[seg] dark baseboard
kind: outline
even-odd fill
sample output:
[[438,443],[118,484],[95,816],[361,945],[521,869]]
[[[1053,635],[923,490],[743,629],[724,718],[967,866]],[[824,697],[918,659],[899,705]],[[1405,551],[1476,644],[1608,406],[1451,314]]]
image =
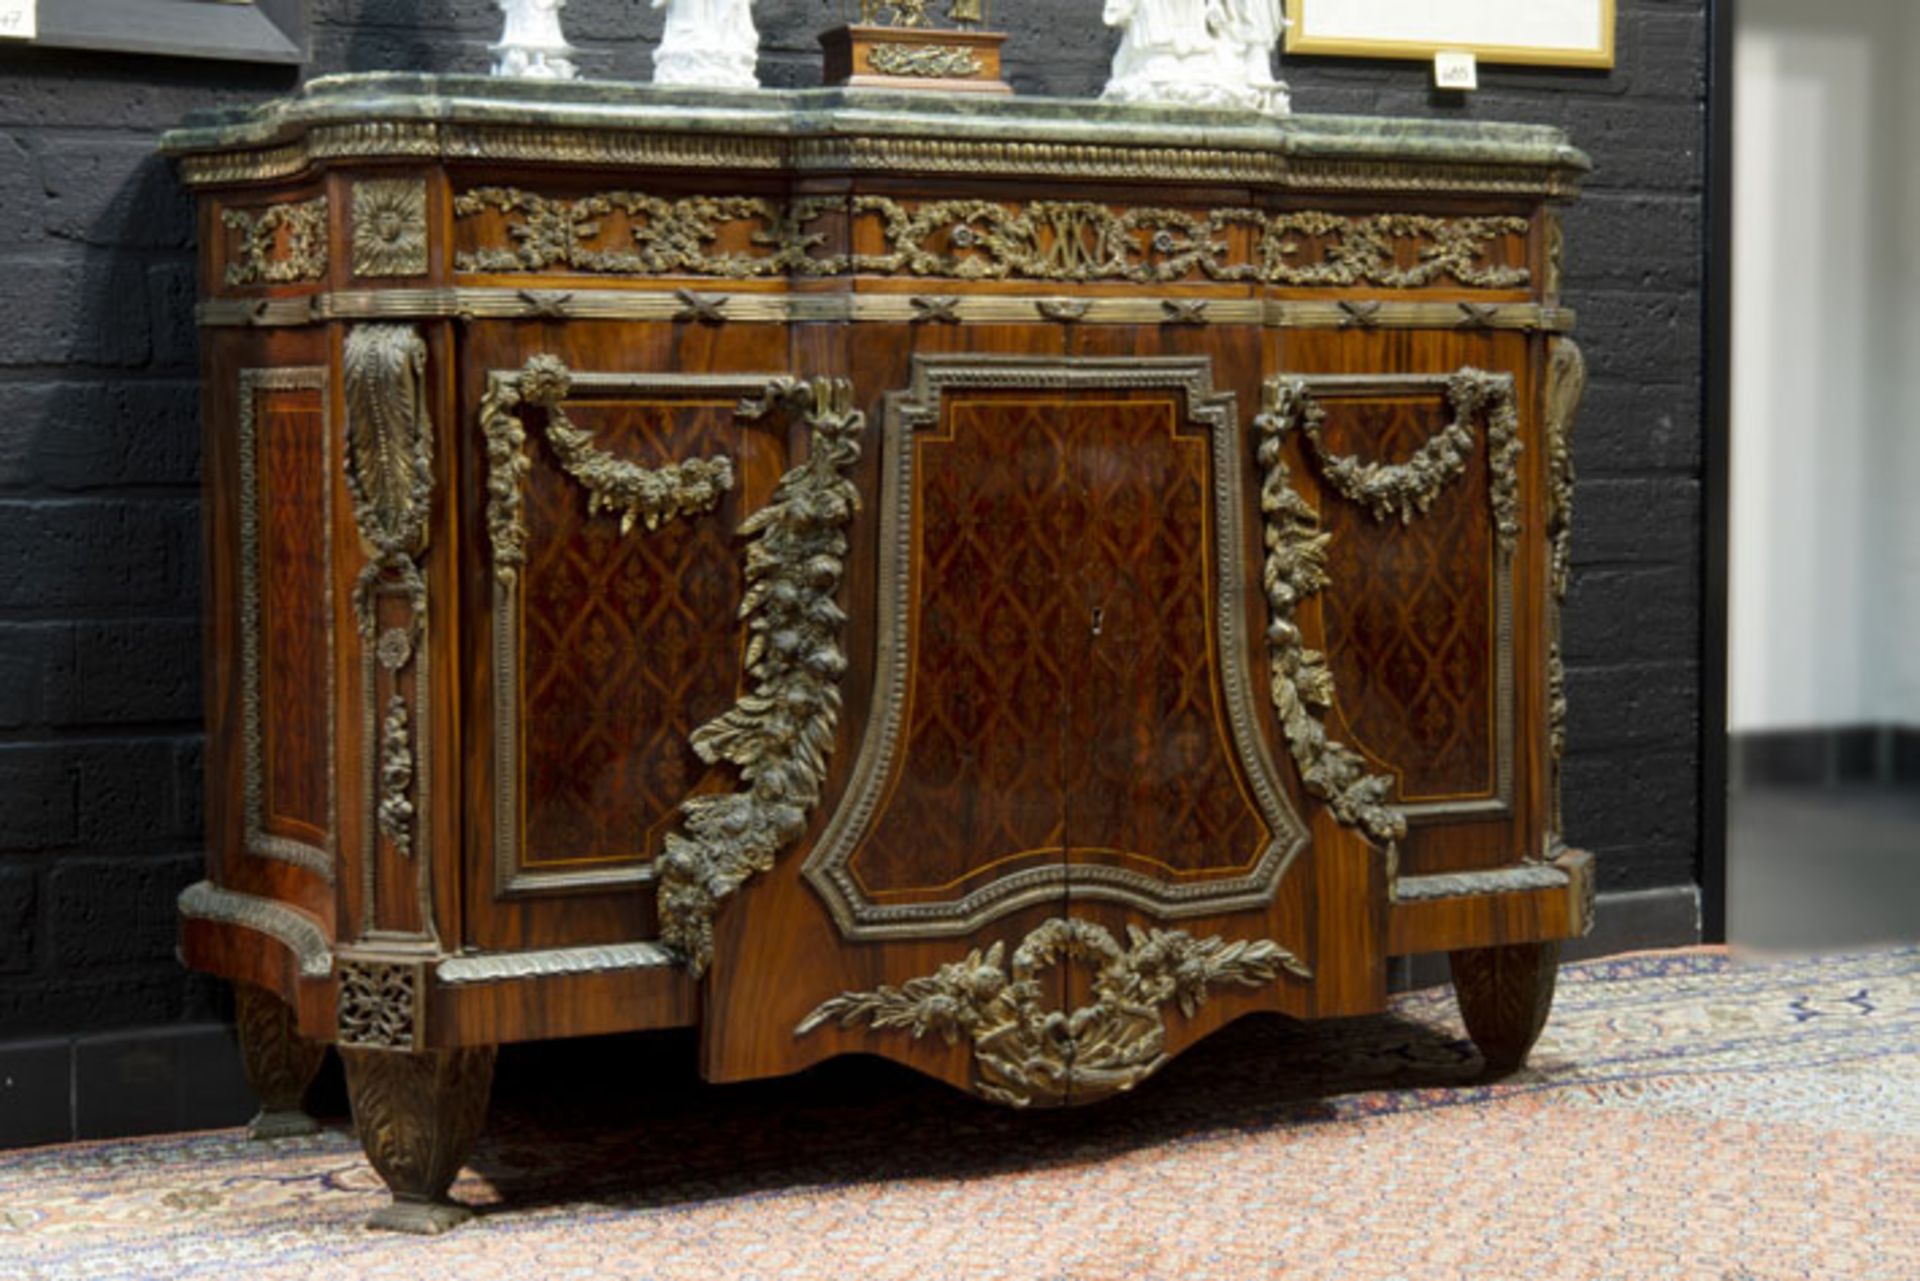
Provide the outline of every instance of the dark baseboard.
[[[1562,962],[1579,962],[1628,952],[1696,945],[1702,940],[1701,898],[1698,886],[1680,885],[1643,890],[1606,893],[1596,896],[1594,926],[1587,936],[1562,944]],[[1437,953],[1390,960],[1389,985],[1391,991],[1406,991],[1450,982],[1447,954]]]
[[102,1035],[0,1042],[0,1148],[234,1126],[249,1120],[257,1106],[243,1075],[232,1028],[219,1022],[121,1031]]
[[1605,893],[1596,897],[1594,926],[1586,937],[1569,941],[1561,947],[1564,962],[1585,961],[1630,952],[1697,945],[1702,939],[1701,892],[1697,885],[1678,885],[1651,889]]
[[1920,728],[1888,725],[1820,727],[1786,731],[1747,732],[1729,735],[1728,785],[1733,788],[1876,786],[1904,788],[1920,788]]

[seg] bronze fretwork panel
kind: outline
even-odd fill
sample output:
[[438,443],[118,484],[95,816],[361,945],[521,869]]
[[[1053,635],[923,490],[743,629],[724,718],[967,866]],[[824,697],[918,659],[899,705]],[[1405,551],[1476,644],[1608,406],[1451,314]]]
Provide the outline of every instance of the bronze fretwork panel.
[[[740,596],[740,570],[732,535],[740,515],[730,494],[712,511],[622,533],[620,520],[589,512],[590,493],[564,472],[542,430],[528,431],[529,472],[525,483],[526,565],[522,572],[521,645],[522,867],[536,868],[651,859],[687,795],[725,781],[697,758],[687,740],[693,727],[727,709],[736,694],[740,638],[734,615]],[[572,423],[593,433],[596,445],[622,460],[653,467],[767,443],[733,430],[733,402],[583,400],[566,406]],[[529,409],[530,426],[543,413]]]
[[[1487,799],[1496,789],[1495,720],[1496,625],[1492,587],[1494,544],[1489,514],[1485,431],[1477,429],[1464,471],[1433,494],[1430,508],[1407,519],[1378,520],[1325,485],[1319,506],[1328,542],[1329,586],[1322,595],[1328,652],[1345,737],[1400,780],[1396,799],[1403,803]],[[1322,438],[1328,453],[1393,463],[1403,461],[1445,428],[1453,415],[1442,389],[1427,392],[1321,397],[1327,416]]]

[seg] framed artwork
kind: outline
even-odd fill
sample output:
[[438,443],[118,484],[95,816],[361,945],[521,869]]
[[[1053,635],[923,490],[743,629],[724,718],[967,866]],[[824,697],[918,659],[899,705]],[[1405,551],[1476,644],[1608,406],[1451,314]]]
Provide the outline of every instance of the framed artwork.
[[1287,53],[1342,56],[1429,59],[1440,51],[1472,52],[1480,62],[1611,68],[1615,61],[1615,0],[1383,0],[1285,0],[1290,23],[1284,44]]
[[264,63],[299,64],[308,58],[305,0],[38,0],[36,44],[55,47],[109,50],[183,57],[239,60]]

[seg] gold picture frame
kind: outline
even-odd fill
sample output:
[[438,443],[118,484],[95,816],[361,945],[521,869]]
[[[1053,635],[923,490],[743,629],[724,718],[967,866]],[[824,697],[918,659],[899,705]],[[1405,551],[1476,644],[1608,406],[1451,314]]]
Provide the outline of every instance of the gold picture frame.
[[1482,62],[1612,69],[1615,64],[1616,0],[1525,0],[1525,8],[1537,15],[1544,8],[1566,9],[1572,18],[1590,10],[1598,12],[1598,39],[1594,44],[1504,43],[1473,39],[1469,32],[1487,17],[1485,8],[1427,3],[1420,8],[1424,17],[1443,24],[1449,17],[1458,22],[1462,37],[1454,40],[1431,30],[1415,35],[1393,29],[1391,17],[1382,16],[1377,33],[1357,34],[1353,28],[1364,20],[1352,11],[1393,7],[1376,0],[1284,0],[1290,24],[1285,35],[1285,53],[1294,54],[1428,60],[1441,51],[1469,52]]
[[288,65],[303,65],[310,56],[307,0],[42,0],[38,7],[38,31],[33,42],[46,47],[111,51],[141,55]]

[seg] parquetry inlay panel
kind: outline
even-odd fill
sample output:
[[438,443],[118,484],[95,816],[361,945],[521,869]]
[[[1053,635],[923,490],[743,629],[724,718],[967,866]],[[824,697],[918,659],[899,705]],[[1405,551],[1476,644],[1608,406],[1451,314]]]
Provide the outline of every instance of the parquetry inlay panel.
[[[1240,422],[1232,395],[1214,392],[1207,357],[1054,358],[927,355],[914,359],[910,387],[889,397],[881,468],[879,641],[870,728],[843,795],[802,868],[847,938],[938,937],[969,933],[1010,910],[1069,897],[1123,903],[1168,919],[1234,911],[1267,904],[1306,837],[1256,720],[1246,594],[1237,567],[1246,534]],[[1131,598],[1120,580],[1145,574],[1163,599]],[[1225,779],[1225,787],[1176,776],[1194,761]],[[1075,735],[1105,734],[1104,760]],[[1173,733],[1162,733],[1161,702],[1180,719]]]
[[[1493,741],[1495,642],[1491,589],[1493,542],[1487,507],[1486,439],[1480,429],[1463,475],[1437,491],[1428,510],[1408,522],[1375,520],[1362,508],[1325,488],[1319,506],[1327,532],[1331,584],[1322,594],[1328,653],[1341,715],[1353,743],[1400,777],[1399,801],[1489,797],[1496,783]],[[1443,392],[1403,396],[1321,397],[1328,414],[1323,436],[1330,452],[1393,461],[1405,459],[1443,428],[1452,416]]]
[[[732,534],[739,518],[731,495],[713,512],[667,522],[655,530],[622,535],[619,521],[588,514],[589,494],[565,475],[543,436],[528,433],[532,465],[525,487],[528,562],[522,573],[522,730],[525,812],[522,866],[651,858],[687,794],[717,784],[687,743],[692,728],[727,709],[736,693],[740,640],[734,614],[742,586]],[[742,448],[731,431],[732,403],[604,401],[569,403],[568,416],[593,431],[600,446],[623,459],[650,466]]]
[[[949,432],[931,433],[919,445],[914,554],[920,579],[908,716],[897,787],[852,870],[876,897],[949,884],[988,867],[1001,874],[1034,862],[1058,862],[1065,841],[1062,694],[1067,681],[1063,640],[1067,545],[1088,520],[1088,506],[1067,484],[1058,403],[1017,402],[954,407]],[[929,832],[918,815],[944,813],[957,819]]]
[[[1178,400],[1094,391],[1063,397],[979,396],[954,401],[941,426],[916,442],[913,543],[916,583],[904,737],[883,806],[849,868],[875,902],[950,901],[989,881],[1035,865],[1107,863],[1159,880],[1167,871],[1245,874],[1274,838],[1251,797],[1223,714],[1214,635],[1209,440],[1205,427],[1182,427]],[[922,821],[929,812],[950,816],[934,828]]]
[[328,699],[330,691],[328,641],[332,615],[324,540],[316,534],[326,529],[327,508],[324,490],[328,475],[324,437],[325,423],[318,390],[272,390],[259,393],[257,450],[262,491],[256,496],[260,532],[261,644],[264,658],[261,687],[265,793],[261,826],[267,831],[321,844],[330,830]]
[[1067,817],[1072,862],[1132,863],[1146,874],[1249,868],[1270,835],[1254,809],[1219,708],[1215,648],[1212,642],[1207,440],[1199,430],[1174,434],[1175,406],[1162,402],[1074,404],[1064,417],[1068,486],[1084,496],[1090,518],[1076,535],[1069,535],[1063,649],[1068,656]]

